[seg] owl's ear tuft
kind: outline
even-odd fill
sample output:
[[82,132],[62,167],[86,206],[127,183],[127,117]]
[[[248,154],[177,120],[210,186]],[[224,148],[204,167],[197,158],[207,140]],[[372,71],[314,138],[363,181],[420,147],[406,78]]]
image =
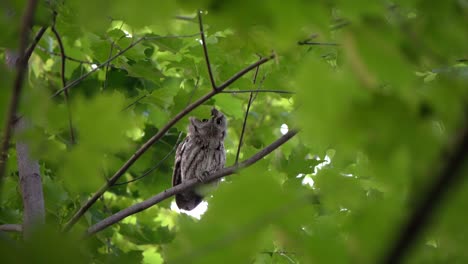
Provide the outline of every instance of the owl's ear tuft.
[[218,116],[220,112],[214,107],[211,109],[211,115],[214,117]]
[[192,125],[195,125],[196,119],[195,117],[189,117],[189,120]]

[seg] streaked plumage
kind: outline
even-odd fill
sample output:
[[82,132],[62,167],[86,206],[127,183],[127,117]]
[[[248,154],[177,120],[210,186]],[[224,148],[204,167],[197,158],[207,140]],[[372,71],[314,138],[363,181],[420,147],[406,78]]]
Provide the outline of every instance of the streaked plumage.
[[[178,147],[176,153],[174,169],[172,181],[172,185],[175,186],[189,179],[197,178],[203,182],[206,176],[224,167],[225,163],[225,157],[224,140],[226,133],[227,122],[225,116],[214,107],[211,112],[212,115],[210,119],[200,120],[190,116],[189,132],[187,136],[184,140]],[[197,189],[193,189],[176,195],[176,204],[180,209],[191,210],[197,206],[202,201],[203,197]]]

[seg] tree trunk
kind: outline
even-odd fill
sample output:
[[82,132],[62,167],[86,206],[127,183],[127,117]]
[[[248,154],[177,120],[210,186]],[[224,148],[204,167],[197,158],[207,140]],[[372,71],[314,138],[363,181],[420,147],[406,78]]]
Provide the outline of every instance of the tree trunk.
[[[42,186],[42,182],[40,174],[40,169],[38,161],[31,158],[30,152],[28,144],[18,139],[16,145],[17,154],[19,177],[24,209],[23,214],[23,235],[26,240],[31,234],[31,233],[35,226],[44,224],[45,220],[45,213],[43,193]],[[27,121],[21,118],[17,121],[16,128],[16,133],[18,133],[27,130],[28,126]]]

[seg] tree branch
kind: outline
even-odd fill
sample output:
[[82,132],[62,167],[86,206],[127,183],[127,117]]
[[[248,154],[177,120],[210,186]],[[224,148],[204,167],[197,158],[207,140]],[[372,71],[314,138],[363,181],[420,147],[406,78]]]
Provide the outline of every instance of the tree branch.
[[465,127],[453,145],[453,149],[449,155],[444,155],[440,160],[446,159],[445,163],[432,182],[434,183],[415,209],[410,215],[406,222],[402,227],[397,239],[388,252],[388,253],[379,263],[387,263],[391,264],[403,262],[403,259],[410,247],[418,238],[425,227],[430,223],[435,212],[438,208],[443,200],[443,198],[449,191],[453,187],[465,176],[461,172],[468,153],[468,127]]
[[[103,85],[103,89],[104,91],[107,87],[108,78],[108,74],[110,63],[111,62],[108,62],[105,67],[105,76]],[[108,60],[110,59],[113,53],[114,47],[117,41],[119,41],[123,38],[127,36],[124,34],[117,40],[112,41],[108,58]],[[122,22],[120,27],[119,30],[123,27],[124,23]]]
[[[88,61],[86,61],[78,59],[65,55],[65,58],[68,60],[73,61],[79,63],[88,64],[90,65],[95,63]],[[62,54],[54,52],[49,51],[45,48],[41,46],[37,46],[38,49],[43,51],[50,55],[57,56],[62,56]]]
[[144,173],[138,177],[128,181],[116,183],[112,186],[111,187],[120,185],[124,185],[141,179],[145,177],[155,170],[166,160],[167,160],[176,149],[180,141],[182,134],[182,132],[181,132],[178,137],[175,144],[174,145],[170,151],[154,166]]
[[260,89],[257,89],[253,90],[238,90],[236,91],[232,90],[219,92],[222,93],[236,94],[239,93],[271,93],[288,94],[295,94],[295,92],[282,90],[276,90]]
[[2,224],[4,225],[0,225],[0,231],[11,232],[22,232],[22,225],[18,224]]
[[[54,18],[54,23],[51,29],[55,36],[59,45],[61,57],[61,75],[62,87],[66,87],[65,71],[66,63],[66,59],[65,50],[60,35],[56,29],[55,24],[55,16]],[[75,138],[73,126],[73,122],[71,110],[69,101],[69,97],[68,90],[65,90],[64,93],[65,103],[67,106],[68,118],[69,122],[70,138],[71,144],[75,144]],[[56,16],[57,14],[54,15]]]
[[207,49],[202,20],[202,11],[198,11],[198,19],[200,31],[201,39],[204,52],[204,55],[207,66],[209,76],[211,84],[213,90],[217,90],[217,87],[215,83],[208,54]]
[[324,46],[338,46],[341,44],[335,43],[318,42],[314,42],[307,40],[303,40],[305,41],[298,41],[297,45],[307,45]]
[[268,57],[259,60],[240,71],[223,84],[216,90],[212,90],[196,101],[188,106],[179,113],[163,127],[152,137],[137,150],[113,176],[109,179],[107,183],[100,188],[74,215],[64,226],[64,231],[68,231],[78,220],[99,198],[111,186],[122,176],[139,157],[149,149],[149,147],[163,137],[168,130],[180,120],[194,109],[204,103],[227,87],[227,86],[235,81],[251,70],[275,57],[272,55]]
[[[235,164],[239,163],[238,162],[239,157],[245,131],[247,121],[250,108],[254,98],[253,95],[255,94],[252,92],[251,91],[250,95],[246,111],[245,115],[241,132],[241,135],[239,141],[236,156],[234,165]],[[255,86],[258,73],[259,69],[259,67],[257,67],[252,82],[254,86]]]
[[[15,116],[18,107],[22,89],[24,77],[26,70],[29,57],[25,56],[26,52],[25,52],[28,40],[29,31],[32,25],[33,17],[37,4],[37,0],[29,0],[22,18],[22,22],[19,37],[19,50],[18,48],[19,61],[16,66],[16,74],[14,82],[12,95],[5,120],[3,136],[0,151],[0,194],[1,192],[3,179],[6,169],[6,164],[8,157],[8,152],[9,144],[12,133]],[[37,39],[41,37],[44,32],[40,29]],[[32,44],[35,46],[37,42]]]
[[[190,189],[200,182],[195,178],[168,189],[140,203],[136,204],[124,209],[109,217],[99,222],[87,230],[87,236],[91,235],[103,230],[107,227],[120,221],[128,216],[135,214],[148,208],[174,195]],[[206,180],[209,182],[222,177],[230,175],[243,168],[250,166],[270,153],[285,143],[290,139],[296,135],[298,131],[294,130],[290,130],[290,131],[277,140],[248,159],[240,163],[230,167],[224,168],[210,175]]]
[[44,26],[40,28],[35,37],[29,48],[26,51],[24,56],[29,60],[35,48],[39,41],[40,40],[47,29],[47,28],[48,27]]
[[[40,174],[40,167],[38,161],[32,158],[30,152],[30,148],[28,144],[20,139],[18,139],[16,143],[17,160],[18,164],[19,180],[23,204],[23,235],[26,239],[30,237],[37,225],[43,225],[45,222],[45,209],[42,185],[42,180]],[[16,124],[16,134],[19,134],[27,130],[29,126],[25,118],[21,118]]]

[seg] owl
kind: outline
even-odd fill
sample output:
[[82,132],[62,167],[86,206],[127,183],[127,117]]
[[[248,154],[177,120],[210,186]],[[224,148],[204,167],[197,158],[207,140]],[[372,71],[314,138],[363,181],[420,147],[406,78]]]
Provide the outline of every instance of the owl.
[[[224,146],[224,140],[226,135],[227,121],[225,116],[215,108],[211,109],[211,118],[202,120],[192,117],[189,118],[188,134],[184,141],[179,144],[176,151],[175,162],[172,180],[172,187],[191,179],[196,178],[201,182],[206,184],[206,177],[224,167],[226,156]],[[199,190],[195,188],[178,194],[175,197],[176,203],[179,209],[190,210],[194,208],[202,201],[203,197]],[[209,184],[217,183],[220,180],[217,180]]]

